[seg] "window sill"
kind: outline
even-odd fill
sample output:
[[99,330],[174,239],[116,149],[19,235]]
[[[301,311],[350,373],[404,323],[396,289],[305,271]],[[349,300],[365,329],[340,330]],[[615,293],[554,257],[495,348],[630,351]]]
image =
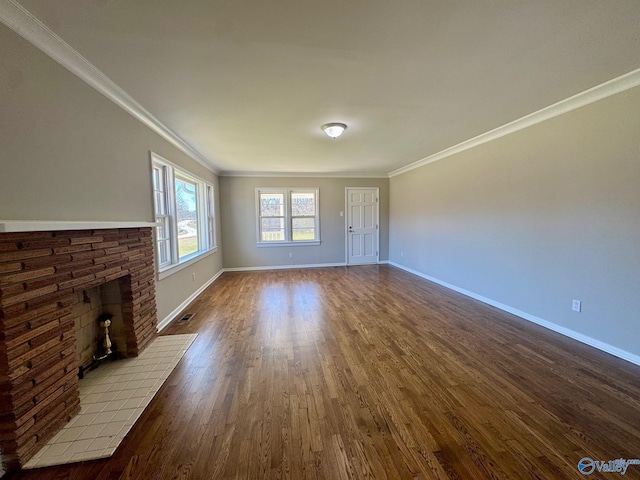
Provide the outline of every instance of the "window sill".
[[269,247],[282,247],[303,246],[317,246],[321,244],[321,241],[308,241],[306,242],[299,241],[295,242],[258,242],[256,246],[260,248]]
[[194,256],[183,262],[176,265],[172,265],[164,267],[158,272],[157,276],[158,280],[162,280],[167,277],[184,269],[203,259],[217,251],[217,247],[210,248],[211,249]]

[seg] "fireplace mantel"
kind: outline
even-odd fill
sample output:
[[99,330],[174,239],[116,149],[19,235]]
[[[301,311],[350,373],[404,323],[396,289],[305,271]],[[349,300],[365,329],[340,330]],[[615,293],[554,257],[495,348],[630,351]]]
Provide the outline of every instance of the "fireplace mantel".
[[5,471],[17,469],[27,461],[79,411],[78,358],[76,348],[74,306],[83,299],[82,292],[114,280],[120,283],[125,351],[120,352],[128,356],[137,356],[157,335],[153,246],[153,222],[68,222],[0,221],[0,459]]
[[92,230],[122,228],[131,228],[154,227],[158,224],[154,222],[136,221],[40,221],[0,220],[0,232],[8,233],[13,232],[59,231],[74,230]]

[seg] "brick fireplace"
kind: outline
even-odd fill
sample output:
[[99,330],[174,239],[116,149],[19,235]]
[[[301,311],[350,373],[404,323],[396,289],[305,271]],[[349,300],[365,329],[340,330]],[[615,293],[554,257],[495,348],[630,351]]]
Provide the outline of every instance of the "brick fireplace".
[[0,447],[5,470],[19,468],[30,458],[79,411],[78,376],[79,361],[76,346],[74,312],[86,291],[111,281],[119,281],[122,300],[122,329],[124,350],[118,353],[136,357],[156,336],[157,326],[153,254],[152,227],[0,233]]

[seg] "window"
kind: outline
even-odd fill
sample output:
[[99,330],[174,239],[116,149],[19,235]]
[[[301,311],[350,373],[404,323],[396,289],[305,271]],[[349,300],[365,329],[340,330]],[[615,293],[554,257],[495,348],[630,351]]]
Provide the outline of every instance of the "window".
[[198,256],[214,251],[216,247],[215,236],[215,214],[213,186],[152,153],[152,169],[155,216],[157,224],[156,231],[156,244],[158,271],[160,278],[169,274],[168,271],[180,266],[185,266]]
[[155,219],[157,224],[156,231],[156,238],[158,262],[159,265],[164,265],[171,262],[171,246],[170,244],[171,232],[167,207],[168,200],[167,181],[167,174],[166,167],[159,165],[153,165],[153,172],[154,199],[155,209]]
[[266,246],[300,244],[320,244],[318,205],[318,189],[282,189],[260,188],[256,190],[258,246]]

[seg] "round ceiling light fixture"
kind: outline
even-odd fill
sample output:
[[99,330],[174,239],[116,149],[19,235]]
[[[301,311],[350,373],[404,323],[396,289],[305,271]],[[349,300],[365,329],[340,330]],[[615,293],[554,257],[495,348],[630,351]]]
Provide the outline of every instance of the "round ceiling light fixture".
[[348,127],[342,123],[327,123],[321,127],[324,132],[331,138],[336,138],[340,136],[344,131]]

